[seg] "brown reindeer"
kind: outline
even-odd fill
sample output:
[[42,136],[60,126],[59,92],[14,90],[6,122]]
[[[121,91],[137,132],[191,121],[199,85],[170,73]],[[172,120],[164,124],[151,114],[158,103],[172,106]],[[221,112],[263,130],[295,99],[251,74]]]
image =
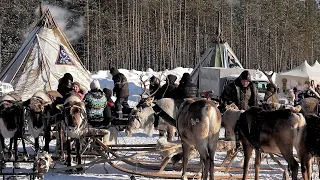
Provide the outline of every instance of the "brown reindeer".
[[176,115],[177,117],[177,127],[181,140],[183,152],[183,160],[182,179],[187,179],[186,173],[188,162],[190,150],[193,145],[198,152],[199,152],[202,163],[202,179],[207,180],[209,173],[210,175],[210,179],[214,180],[214,158],[216,146],[218,140],[221,123],[221,116],[220,112],[215,104],[211,101],[204,99],[199,100],[187,99],[181,105]]
[[302,99],[300,103],[300,104],[302,108],[302,113],[305,115],[318,115],[319,100],[315,98],[311,97],[307,97],[309,98]]
[[[75,139],[76,141],[76,157],[78,164],[81,164],[80,145],[80,139],[86,132],[87,127],[87,123],[85,107],[84,103],[77,94],[71,94],[65,101],[63,105],[59,106],[59,109],[62,110],[65,119],[61,121],[62,125],[62,128],[66,131],[67,135],[67,166],[71,166],[71,139]],[[79,168],[78,171],[82,171],[82,168]]]
[[23,103],[23,105],[26,109],[26,118],[28,121],[28,130],[30,133],[35,139],[35,150],[38,151],[39,149],[39,137],[40,133],[44,132],[45,141],[45,145],[44,150],[48,152],[49,150],[50,137],[51,127],[50,119],[48,119],[47,115],[50,115],[49,109],[48,105],[52,104],[54,100],[58,97],[61,97],[60,93],[56,91],[50,91],[46,93],[42,91],[36,91],[38,92],[34,93],[32,97]]
[[[305,123],[306,123],[304,128],[301,128],[300,132],[302,135],[302,139],[300,139],[295,143],[299,145],[299,147],[295,149],[297,150],[298,157],[301,163],[301,171],[303,179],[308,180],[310,180],[312,175],[312,161],[314,157],[314,160],[319,161],[320,154],[320,143],[319,145],[320,137],[320,132],[319,134],[320,126],[320,117],[313,114],[310,114],[305,116]],[[319,177],[320,175],[320,170],[319,172]],[[319,166],[319,162],[318,163],[318,168]]]
[[287,161],[292,172],[292,179],[297,179],[298,169],[299,166],[293,155],[293,146],[298,150],[301,146],[299,143],[303,137],[301,131],[305,125],[305,120],[301,113],[293,113],[291,109],[278,110],[274,111],[264,111],[262,108],[252,107],[240,115],[240,118],[237,122],[235,129],[237,140],[241,141],[243,147],[245,159],[244,162],[244,168],[243,179],[247,179],[248,175],[249,162],[254,148],[256,153],[255,160],[255,179],[259,179],[260,154],[262,151],[268,153],[281,153],[286,161]]
[[[21,138],[24,152],[26,154],[27,152],[25,147],[25,143],[23,139],[23,135],[24,115],[20,96],[16,94],[7,94],[2,97],[1,96],[0,105],[0,127],[1,137],[0,135],[1,143],[1,149],[0,158],[1,160],[0,165],[2,169],[2,167],[3,159],[4,161],[3,151],[5,147],[4,139],[6,138],[10,138],[10,145],[8,150],[11,155],[12,145],[13,143],[14,157],[15,161],[19,160],[18,159],[18,138]],[[18,164],[14,163],[15,167]]]

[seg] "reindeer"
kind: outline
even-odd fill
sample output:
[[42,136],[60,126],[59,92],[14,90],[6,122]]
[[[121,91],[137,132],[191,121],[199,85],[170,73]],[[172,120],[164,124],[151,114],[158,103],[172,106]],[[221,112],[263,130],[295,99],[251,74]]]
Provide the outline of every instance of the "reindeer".
[[[87,123],[85,107],[84,103],[77,94],[72,93],[65,101],[63,105],[58,106],[59,109],[63,112],[64,116],[65,119],[61,122],[62,124],[62,128],[66,131],[67,137],[67,166],[71,166],[71,138],[75,139],[76,141],[76,157],[78,164],[81,164],[80,145],[80,138],[85,134],[87,127]],[[77,171],[81,171],[83,169],[78,167]]]
[[319,114],[318,109],[319,111],[319,100],[315,98],[311,97],[307,97],[309,98],[305,98],[301,100],[300,104],[302,108],[302,113],[305,115],[317,115]]
[[297,179],[298,169],[298,164],[293,155],[293,146],[297,149],[301,148],[300,144],[295,142],[299,142],[303,139],[303,135],[301,129],[303,129],[305,125],[305,119],[302,114],[293,112],[289,109],[270,111],[265,111],[261,108],[255,107],[251,107],[240,115],[240,119],[236,123],[235,131],[237,141],[241,141],[243,147],[245,160],[244,161],[244,166],[243,179],[247,179],[248,173],[249,163],[254,147],[256,152],[255,161],[255,179],[259,179],[260,154],[262,151],[266,153],[281,153],[292,171],[292,179]]
[[[141,83],[143,86],[143,91],[141,95],[141,99],[138,105],[137,104],[137,108],[132,111],[129,116],[129,122],[126,128],[126,135],[131,136],[134,131],[139,128],[144,129],[146,133],[150,136],[152,136],[154,130],[155,112],[153,108],[155,105],[153,102],[154,98],[153,96],[159,89],[159,88],[151,94],[144,98],[143,96],[146,92],[146,86],[145,84],[147,80],[145,81],[142,80],[142,76],[140,76]],[[168,136],[167,135],[168,141],[173,141],[174,131],[174,126],[173,126],[169,124],[160,117],[159,120],[159,124],[157,128],[158,128],[160,136],[162,136],[165,134],[162,132],[167,132]],[[160,85],[160,78],[156,78],[159,82]]]
[[[10,154],[11,153],[12,147],[12,142],[14,145],[14,158],[16,162],[18,159],[18,144],[17,142],[18,138],[22,138],[23,137],[23,127],[24,123],[23,110],[21,103],[21,98],[19,95],[15,94],[11,93],[13,94],[8,94],[3,96],[0,101],[0,126],[1,138],[0,136],[1,142],[1,160],[0,167],[1,169],[4,158],[3,153],[2,155],[4,146],[5,148],[4,138],[10,138],[10,145],[8,150]],[[24,140],[22,139],[22,142],[24,153],[27,153]]]
[[26,112],[26,118],[28,121],[28,130],[35,139],[35,147],[36,153],[39,149],[39,139],[40,133],[44,132],[45,142],[44,150],[48,152],[49,152],[50,135],[51,129],[51,124],[48,115],[50,115],[49,109],[51,108],[47,107],[52,104],[54,100],[58,97],[62,97],[60,93],[56,91],[49,91],[46,93],[42,91],[36,91],[38,92],[34,93],[32,97],[24,102],[23,103],[24,108],[25,106]]
[[190,99],[186,99],[181,105],[177,114],[175,114],[177,121],[177,127],[181,140],[183,152],[183,160],[182,179],[186,180],[187,178],[186,173],[188,162],[190,150],[193,145],[198,152],[199,152],[202,163],[202,179],[205,180],[208,178],[208,173],[210,173],[210,179],[214,180],[214,157],[220,129],[221,123],[221,116],[220,112],[217,107],[212,101],[204,99],[198,100]]
[[[320,117],[314,114],[307,114],[309,115],[305,115],[305,122],[304,127],[300,129],[300,133],[303,139],[299,139],[296,143],[298,147],[297,149],[296,147],[298,157],[300,161],[301,165],[301,171],[303,179],[308,180],[312,178],[312,161],[318,162],[317,163],[319,168],[320,146],[319,142],[320,140],[320,135],[319,131],[320,127]],[[319,177],[320,175],[320,170],[319,172]]]

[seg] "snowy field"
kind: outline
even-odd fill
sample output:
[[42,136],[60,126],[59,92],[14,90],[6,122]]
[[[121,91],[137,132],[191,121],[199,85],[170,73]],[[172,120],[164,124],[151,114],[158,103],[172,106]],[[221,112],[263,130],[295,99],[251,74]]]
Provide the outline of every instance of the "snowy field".
[[[46,180],[95,180],[101,179],[108,180],[126,180],[130,179],[131,174],[128,174],[115,169],[107,163],[105,164],[101,163],[88,168],[85,173],[77,174],[53,173],[51,169],[45,176]],[[131,106],[135,106],[139,100],[139,94],[142,92],[139,78],[142,74],[144,76],[144,80],[151,77],[153,75],[160,77],[161,74],[167,75],[172,73],[178,77],[177,81],[178,83],[183,73],[192,71],[192,69],[181,68],[177,68],[172,70],[167,70],[163,72],[153,72],[150,68],[145,72],[140,72],[140,71],[120,69],[120,72],[124,73],[128,79],[129,83],[130,93],[129,103]],[[132,137],[125,137],[124,132],[119,132],[118,136],[118,144],[156,144],[158,137],[158,132],[156,131],[152,137],[149,137],[141,130],[135,133]],[[273,180],[282,179],[282,174],[283,172],[275,162],[270,157],[266,160],[268,161],[261,164],[261,168],[279,168],[271,171],[263,170],[260,171],[260,179],[268,179]],[[99,79],[102,88],[106,87],[113,88],[113,82],[111,76],[108,71],[100,71],[96,74],[92,75],[94,79]],[[215,165],[219,167],[226,155],[226,152],[217,152],[215,158]],[[114,162],[134,171],[146,171],[146,170],[124,164],[120,162]],[[159,161],[159,155],[148,155],[140,158],[147,160]],[[241,153],[233,164],[233,167],[242,167],[240,163],[241,157]],[[25,169],[31,169],[31,164],[21,164],[22,169],[18,171],[28,171]],[[58,162],[57,164],[53,163],[52,168],[66,167]],[[155,179],[138,176],[135,176],[136,179],[140,180],[144,180]],[[55,149],[55,141],[53,140],[50,145],[50,149]],[[287,166],[287,164],[282,158],[278,158],[283,165]],[[6,172],[10,170],[10,164],[7,164]],[[254,170],[250,169],[250,175],[254,175]],[[233,174],[242,174],[242,172],[233,172]],[[214,173],[218,175],[224,174],[221,172]],[[223,130],[221,130],[220,135],[224,134]],[[181,172],[169,172],[174,173],[181,174]],[[85,160],[85,164],[89,162],[89,160]],[[301,174],[299,172],[299,178],[301,178]],[[161,79],[165,79],[163,75]],[[27,149],[31,152],[30,148]],[[319,179],[318,177],[313,179]],[[27,179],[26,177],[21,179]],[[193,161],[198,161],[197,159]]]

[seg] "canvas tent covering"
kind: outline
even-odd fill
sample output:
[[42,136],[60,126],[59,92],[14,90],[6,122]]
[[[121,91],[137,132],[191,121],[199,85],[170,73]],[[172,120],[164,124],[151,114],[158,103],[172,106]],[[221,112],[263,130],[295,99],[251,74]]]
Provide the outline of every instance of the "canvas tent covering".
[[316,62],[312,65],[312,68],[319,71],[320,73],[320,65],[318,61],[314,61]]
[[281,88],[284,90],[287,90],[296,87],[301,90],[305,84],[306,81],[309,81],[314,80],[316,84],[320,82],[320,76],[319,69],[317,70],[316,64],[312,67],[309,65],[307,61],[304,61],[301,65],[288,71],[277,74],[276,80],[276,84]]
[[203,54],[200,59],[200,61],[195,67],[192,73],[191,72],[192,81],[197,84],[198,84],[198,82],[199,72],[202,67],[212,67],[233,68],[238,68],[243,69],[243,68],[237,57],[235,55],[231,48],[228,44],[227,42],[214,42],[209,45],[209,46]]
[[67,72],[71,73],[75,81],[78,81],[85,90],[88,90],[89,85],[92,80],[90,73],[86,70],[70,43],[53,18],[48,8],[42,15],[42,16],[12,60],[8,64],[8,65],[1,70],[0,76],[0,80],[12,84],[16,93],[22,94],[22,99],[25,100],[32,96],[36,91],[41,90],[46,91],[53,90],[57,90],[58,80]]

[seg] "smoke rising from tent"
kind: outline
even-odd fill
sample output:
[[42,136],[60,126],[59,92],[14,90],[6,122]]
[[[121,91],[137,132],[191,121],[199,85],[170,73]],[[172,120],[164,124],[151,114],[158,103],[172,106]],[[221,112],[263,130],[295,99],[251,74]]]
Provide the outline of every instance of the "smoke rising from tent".
[[[81,17],[76,16],[71,12],[64,8],[48,4],[45,4],[44,8],[49,8],[51,12],[57,23],[62,30],[66,35],[70,42],[76,40],[81,37],[85,29],[84,26],[84,16],[79,16]],[[39,8],[37,8],[36,13],[37,14],[39,14]],[[69,0],[64,0],[67,1]]]

